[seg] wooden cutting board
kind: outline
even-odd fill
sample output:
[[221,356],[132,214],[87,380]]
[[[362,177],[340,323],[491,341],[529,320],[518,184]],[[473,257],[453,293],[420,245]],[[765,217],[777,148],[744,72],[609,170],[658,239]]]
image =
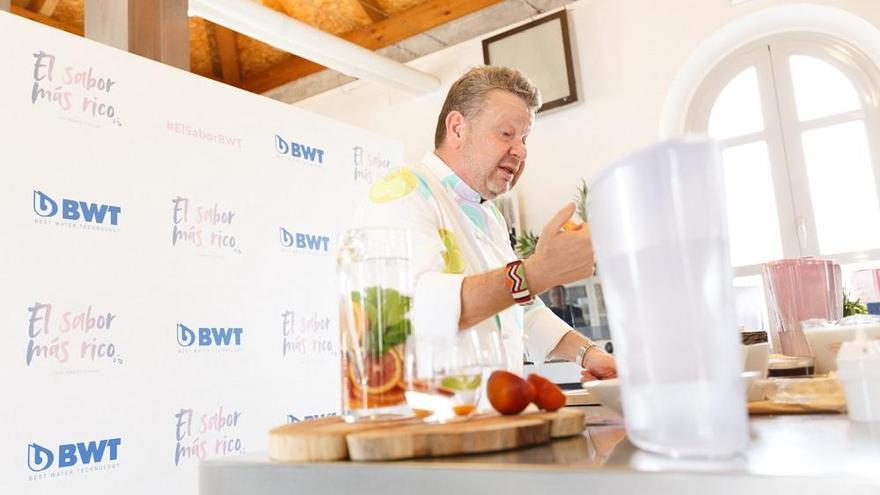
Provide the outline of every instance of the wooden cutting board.
[[817,414],[840,413],[846,412],[846,404],[842,397],[831,397],[820,400],[815,400],[808,403],[783,403],[766,400],[762,401],[748,402],[748,408],[749,414],[754,415],[804,414]]
[[416,419],[399,421],[348,423],[337,417],[323,418],[280,426],[270,431],[269,455],[272,460],[284,462],[332,461],[351,459],[355,461],[382,461],[491,452],[545,443],[551,439],[581,434],[585,428],[585,415],[581,410],[565,408],[552,413],[542,412],[512,416],[486,415],[448,424],[426,424]]

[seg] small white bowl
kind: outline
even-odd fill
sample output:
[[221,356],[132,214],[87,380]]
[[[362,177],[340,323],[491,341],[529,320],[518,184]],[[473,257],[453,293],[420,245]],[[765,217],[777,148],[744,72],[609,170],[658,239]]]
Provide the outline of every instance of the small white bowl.
[[742,345],[742,349],[744,364],[744,370],[758,372],[761,378],[767,377],[769,353],[770,347],[768,342]]
[[849,359],[845,360],[837,359],[838,368],[837,375],[844,389],[849,417],[854,421],[861,422],[880,422],[880,357],[873,356],[854,360]]
[[[618,379],[609,379],[607,380],[596,380],[582,383],[582,388],[588,390],[590,394],[605,407],[623,416],[623,410],[621,400],[620,388]],[[758,384],[758,378],[760,378],[760,372],[752,371],[746,371],[741,374],[743,386],[744,394],[749,402],[763,399],[763,391]]]
[[623,412],[621,401],[619,382],[615,377],[614,379],[588,381],[582,383],[582,388],[587,389],[592,396],[601,403],[601,405],[613,411],[622,416]]
[[[855,339],[855,326],[832,326],[830,327],[821,327],[805,328],[804,333],[814,354],[815,374],[826,374],[837,369],[836,356],[843,342]],[[874,325],[863,325],[865,336],[869,339],[880,339],[880,326]]]

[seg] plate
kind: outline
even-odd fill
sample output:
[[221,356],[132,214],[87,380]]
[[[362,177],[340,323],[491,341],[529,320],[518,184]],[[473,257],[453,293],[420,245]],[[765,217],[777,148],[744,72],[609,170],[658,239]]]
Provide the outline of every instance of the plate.
[[[603,406],[616,412],[623,415],[623,411],[620,390],[619,379],[610,379],[608,380],[597,380],[582,383],[582,388],[589,391]],[[758,385],[758,379],[762,373],[755,371],[748,371],[741,374],[744,391],[748,401],[757,401],[763,398],[763,390]]]

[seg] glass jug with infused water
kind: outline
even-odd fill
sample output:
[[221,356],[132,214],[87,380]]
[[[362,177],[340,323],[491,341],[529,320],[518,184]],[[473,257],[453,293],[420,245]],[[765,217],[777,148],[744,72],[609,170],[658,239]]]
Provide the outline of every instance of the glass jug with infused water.
[[412,414],[405,401],[404,358],[405,345],[412,331],[412,280],[410,270],[411,243],[408,231],[392,228],[366,228],[349,230],[345,235],[338,254],[337,265],[339,288],[342,389],[341,406],[343,418],[349,422],[368,420],[383,420],[407,417]]

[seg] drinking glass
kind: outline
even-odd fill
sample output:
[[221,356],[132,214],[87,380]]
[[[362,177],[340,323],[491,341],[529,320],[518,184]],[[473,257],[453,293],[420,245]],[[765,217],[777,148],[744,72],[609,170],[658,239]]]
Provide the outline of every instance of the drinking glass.
[[482,394],[482,368],[480,364],[480,352],[477,341],[467,332],[460,332],[455,337],[442,340],[431,336],[415,334],[408,339],[405,348],[405,395],[407,403],[415,415],[427,422],[436,423],[443,423],[465,419],[473,414]]
[[493,411],[486,392],[486,387],[489,377],[494,371],[507,369],[507,363],[506,352],[503,343],[502,332],[497,328],[473,328],[462,333],[473,341],[472,345],[478,353],[478,362],[481,369],[482,385],[482,397],[476,411],[481,414]]

